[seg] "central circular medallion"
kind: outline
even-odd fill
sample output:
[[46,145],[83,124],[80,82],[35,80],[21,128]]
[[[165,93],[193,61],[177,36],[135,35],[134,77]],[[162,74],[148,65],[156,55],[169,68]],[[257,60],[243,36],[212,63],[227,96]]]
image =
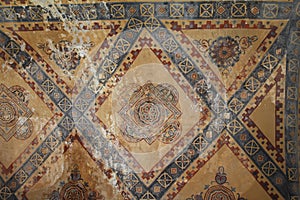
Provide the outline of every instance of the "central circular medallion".
[[176,139],[180,134],[181,126],[179,121],[181,114],[179,103],[178,93],[175,87],[167,83],[159,84],[154,84],[149,81],[140,86],[136,85],[126,92],[128,95],[124,96],[124,102],[123,106],[119,111],[121,125],[120,128],[125,139],[130,142],[138,142],[142,140],[146,141],[150,145],[157,139],[164,143],[170,143]]
[[141,121],[143,123],[147,125],[152,125],[156,124],[159,120],[161,115],[160,112],[159,106],[154,103],[156,102],[146,101],[136,107],[136,112],[138,116],[138,117]]
[[18,114],[14,107],[14,105],[8,101],[1,99],[0,102],[0,125],[5,126],[11,126],[16,122],[18,118]]
[[137,102],[133,109],[134,114],[133,112],[134,121],[138,124],[143,127],[154,128],[160,126],[164,121],[166,116],[165,115],[165,109],[161,103],[157,100],[153,98],[146,97],[138,101]]

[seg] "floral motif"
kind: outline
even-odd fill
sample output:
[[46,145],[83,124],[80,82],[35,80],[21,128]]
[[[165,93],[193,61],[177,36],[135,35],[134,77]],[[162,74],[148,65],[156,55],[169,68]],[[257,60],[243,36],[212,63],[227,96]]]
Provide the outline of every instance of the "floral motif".
[[204,194],[204,198],[203,196],[203,192],[200,192],[200,194],[192,195],[192,197],[187,199],[188,200],[246,200],[245,198],[241,197],[239,193],[235,194],[235,189],[233,188],[229,189],[228,187],[224,186],[225,183],[229,183],[227,181],[227,176],[224,170],[224,167],[222,166],[221,165],[218,169],[218,171],[215,176],[215,182],[218,183],[211,186],[208,186],[210,185],[205,186],[206,191]]
[[103,200],[105,199],[103,195],[94,191],[90,191],[86,188],[88,188],[88,183],[83,181],[79,170],[78,165],[75,164],[72,170],[67,183],[63,182],[61,182],[61,188],[53,191],[50,195],[48,199],[51,200],[74,200],[72,199],[81,200]]
[[94,44],[91,42],[87,43],[83,43],[82,45],[77,46],[70,42],[66,40],[62,40],[55,44],[51,43],[53,42],[48,42],[44,44],[40,44],[39,47],[40,48],[44,50],[44,52],[48,54],[50,58],[51,59],[55,61],[57,65],[61,67],[62,69],[66,71],[73,72],[80,63],[81,59],[84,58],[87,53]]
[[226,68],[234,65],[239,60],[241,52],[241,50],[237,41],[232,38],[228,36],[226,37],[219,37],[217,40],[213,41],[208,50],[209,55],[214,63],[219,67]]
[[221,37],[223,36],[219,37],[215,40],[205,40],[207,39],[199,40],[194,40],[194,44],[197,46],[198,50],[202,52],[207,53],[213,63],[215,63],[220,70],[221,68],[221,71],[230,71],[230,68],[234,66],[240,59],[241,54],[244,54],[246,49],[247,49],[251,46],[253,42],[257,40],[257,36],[245,37],[238,37],[233,38],[229,36]]

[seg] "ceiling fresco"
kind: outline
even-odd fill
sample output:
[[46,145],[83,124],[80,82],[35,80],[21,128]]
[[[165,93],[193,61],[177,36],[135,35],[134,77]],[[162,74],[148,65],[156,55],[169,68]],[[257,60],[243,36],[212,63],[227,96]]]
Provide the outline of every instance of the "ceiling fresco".
[[0,11],[0,199],[10,200],[19,199],[33,199],[64,200],[68,199],[105,200],[119,199],[212,200],[299,200],[299,90],[300,2],[296,0],[226,1],[159,1],[37,0],[1,0]]

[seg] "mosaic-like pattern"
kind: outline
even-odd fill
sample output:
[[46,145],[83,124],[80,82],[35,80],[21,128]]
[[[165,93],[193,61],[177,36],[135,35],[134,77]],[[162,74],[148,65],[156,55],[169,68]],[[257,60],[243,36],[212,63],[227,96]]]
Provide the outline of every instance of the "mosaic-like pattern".
[[288,199],[299,200],[299,90],[300,3],[296,0],[260,1],[204,1],[148,2],[114,1],[105,2],[79,1],[48,1],[6,0],[1,2],[0,13],[0,151],[0,199],[206,199]]
[[[125,106],[118,112],[122,118],[120,127],[126,139],[131,142],[138,142],[144,139],[148,144],[152,144],[154,140],[158,137],[162,142],[167,143],[173,142],[181,132],[181,127],[178,120],[182,113],[177,107],[178,99],[178,91],[169,84],[160,84],[156,86],[149,82],[135,90],[134,90],[132,94],[125,93],[122,99],[126,101]],[[128,100],[126,96],[129,96]]]
[[33,123],[30,119],[32,115],[32,111],[26,107],[26,98],[26,93],[25,89],[20,86],[14,86],[8,89],[4,85],[0,85],[1,91],[0,107],[1,111],[0,110],[1,115],[0,119],[1,129],[1,135],[7,142],[13,136],[19,139],[26,139],[31,135]]

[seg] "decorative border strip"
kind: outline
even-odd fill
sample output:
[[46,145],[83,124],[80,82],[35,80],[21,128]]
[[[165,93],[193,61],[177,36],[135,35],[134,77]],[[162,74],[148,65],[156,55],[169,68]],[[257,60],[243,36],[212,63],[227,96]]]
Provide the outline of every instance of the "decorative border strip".
[[236,2],[230,2],[226,1],[222,2],[216,1],[214,2],[186,2],[162,3],[158,2],[148,3],[137,2],[115,3],[110,2],[91,4],[58,4],[25,6],[1,7],[0,10],[0,22],[19,22],[42,21],[65,21],[106,20],[111,19],[116,20],[129,19],[133,17],[147,17],[154,16],[160,19],[204,19],[231,18],[249,18],[253,19],[260,18],[272,19],[277,18],[290,18],[292,8],[292,3],[286,2],[284,3],[280,2],[264,3],[257,1],[252,1],[246,2],[242,1]]

